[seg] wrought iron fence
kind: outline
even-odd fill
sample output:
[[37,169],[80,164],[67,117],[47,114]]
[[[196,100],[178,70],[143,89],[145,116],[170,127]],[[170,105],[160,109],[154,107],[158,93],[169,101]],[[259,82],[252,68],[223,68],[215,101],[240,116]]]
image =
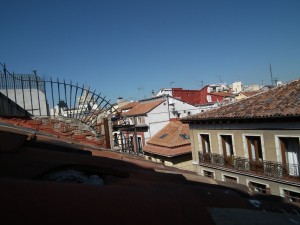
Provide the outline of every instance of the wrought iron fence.
[[33,71],[33,74],[18,74],[10,73],[6,68],[5,64],[0,63],[2,67],[0,74],[0,116],[55,116],[59,116],[76,120],[86,124],[98,133],[100,128],[97,125],[101,119],[103,117],[109,113],[115,113],[116,111],[112,104],[106,98],[101,96],[101,93],[97,93],[96,90],[92,91],[89,87],[79,86],[78,83],[74,84],[71,82],[61,81],[57,78],[56,80],[46,80],[37,75],[36,71]]
[[243,171],[260,175],[268,176],[278,178],[300,181],[300,165],[296,164],[283,164],[278,162],[266,161],[253,161],[247,158],[232,156],[228,157],[224,157],[223,155],[212,153],[205,153],[199,152],[199,162],[202,163],[217,165],[217,166],[229,168],[236,170]]

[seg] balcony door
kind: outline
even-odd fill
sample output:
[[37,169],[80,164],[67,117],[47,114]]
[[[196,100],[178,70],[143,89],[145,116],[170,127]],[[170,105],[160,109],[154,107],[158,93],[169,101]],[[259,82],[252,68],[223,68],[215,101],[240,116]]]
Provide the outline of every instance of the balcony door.
[[246,136],[248,149],[249,159],[252,161],[263,161],[263,157],[261,141],[261,137],[259,136]]
[[280,137],[281,150],[282,154],[282,160],[283,164],[287,164],[288,165],[289,175],[294,176],[299,176],[300,174],[299,168],[300,158],[300,151],[299,138],[297,137]]
[[207,134],[200,134],[200,136],[202,147],[203,154],[206,154],[211,153],[211,149],[210,144],[209,135]]
[[221,135],[221,141],[223,152],[223,154],[225,157],[232,156],[234,155],[233,148],[232,136],[230,135]]

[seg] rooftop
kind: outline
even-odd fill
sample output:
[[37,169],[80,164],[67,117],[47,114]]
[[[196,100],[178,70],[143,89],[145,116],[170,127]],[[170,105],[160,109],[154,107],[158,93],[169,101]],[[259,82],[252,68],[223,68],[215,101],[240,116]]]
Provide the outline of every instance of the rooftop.
[[187,124],[184,124],[179,121],[171,121],[162,129],[148,141],[146,146],[142,149],[144,151],[170,157],[178,155],[186,154],[187,153],[191,153],[191,145],[189,135],[189,128]]
[[269,90],[231,104],[223,106],[219,108],[194,115],[187,117],[182,119],[182,121],[213,120],[224,119],[238,119],[261,118],[273,118],[292,117],[296,117],[300,116],[300,79],[298,79],[279,87],[273,88]]
[[158,100],[147,102],[140,102],[137,104],[127,112],[123,113],[123,116],[133,116],[144,115],[146,114],[158,106],[166,100]]
[[70,143],[44,132],[9,123],[1,122],[0,127],[0,187],[1,209],[0,224],[73,224],[146,224],[192,224],[201,223],[209,225],[222,224],[226,221],[236,224],[245,224],[250,222],[264,224],[291,224],[300,222],[299,216],[300,212],[299,207],[287,202],[283,199],[275,196],[257,195],[249,193],[245,187],[237,184],[226,183],[180,170],[144,160],[142,157],[110,151],[80,143]]

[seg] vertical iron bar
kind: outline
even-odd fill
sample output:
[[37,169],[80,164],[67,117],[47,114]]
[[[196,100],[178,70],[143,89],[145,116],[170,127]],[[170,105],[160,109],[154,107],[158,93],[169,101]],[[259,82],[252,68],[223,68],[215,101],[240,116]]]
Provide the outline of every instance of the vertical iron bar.
[[32,71],[34,72],[36,82],[37,90],[38,99],[39,113],[41,117],[41,109],[40,102],[39,87],[38,78],[36,72],[36,70]]
[[58,101],[59,115],[61,115],[61,110],[60,105],[61,101],[60,96],[60,91],[59,80],[57,77],[58,94],[58,98],[60,98],[58,100],[60,101]]
[[[0,113],[2,110],[2,115],[5,115],[4,106],[4,99],[2,99],[2,98],[4,94],[3,95],[1,91],[0,93],[0,96],[2,100],[1,99],[1,104],[2,106],[0,110]],[[1,77],[1,89],[3,87],[2,84],[3,84],[2,79],[3,75],[2,77],[2,73],[0,73]],[[1,63],[2,67],[3,67],[3,66]]]
[[[87,105],[88,105],[88,107],[85,109],[84,114],[85,114],[88,108],[90,103],[92,100],[95,94],[95,91],[97,90],[94,90],[93,94]],[[80,120],[82,119],[81,117]],[[83,116],[82,115],[82,117],[83,117]]]
[[67,106],[67,117],[69,117],[68,114],[69,116],[68,111],[68,106],[67,101],[66,88],[66,84],[64,79],[64,90],[65,98],[65,102]]
[[[89,121],[94,114],[95,114],[96,110],[97,108],[98,110],[99,104],[92,114],[88,117],[87,121]],[[95,101],[97,104],[98,99],[100,98],[101,92],[100,93]]]
[[13,81],[14,95],[16,105],[17,104],[19,103],[17,103],[16,90],[15,81],[14,72],[13,74],[13,78],[12,76]]
[[29,82],[30,97],[31,102],[31,106],[32,116],[33,114],[33,107],[32,94],[31,83],[31,79],[29,74],[28,78]]
[[[86,101],[88,94],[89,96],[90,90],[89,92],[90,88],[91,87],[89,87],[86,93],[83,104],[84,106]],[[79,120],[80,120],[82,119],[80,118],[84,116],[81,116],[83,108],[81,108],[81,111],[79,116]]]
[[72,81],[70,81],[70,117],[72,117],[72,108],[71,110],[72,106],[71,100],[72,92]]
[[26,116],[25,100],[24,95],[23,79],[23,76],[21,76],[21,83],[22,93],[23,101],[24,115]]
[[43,83],[44,89],[45,103],[47,116],[50,116],[49,110],[49,106],[47,102],[47,96],[46,92],[47,94],[46,86],[46,82],[43,76]]
[[[106,101],[106,103],[104,107],[101,108],[104,108],[108,103],[109,105],[109,100],[108,102],[105,100],[106,96],[105,96],[97,107],[94,113],[93,112],[93,116],[99,107],[100,105],[101,107],[102,102],[105,101]],[[90,124],[90,126],[93,126],[93,124]]]
[[75,107],[76,105],[77,94],[78,88],[78,82],[77,82],[76,86],[75,97],[74,101],[74,105],[73,109],[74,107],[73,119],[75,115],[75,109],[76,109],[76,115],[77,115],[78,109],[77,110]]
[[10,114],[11,109],[10,105],[10,101],[8,100],[10,100],[8,96],[8,89],[7,84],[8,86],[7,82],[6,73],[6,68],[5,63],[3,69],[4,73],[5,85],[6,92],[7,102],[7,113]]
[[[78,108],[79,110],[79,104],[82,98],[83,91],[84,89],[84,84],[81,91],[81,93],[78,104]],[[77,109],[76,118],[77,120],[78,112],[78,111]]]
[[53,89],[53,82],[51,77],[50,76],[51,87],[52,99],[52,103],[54,116],[55,118],[55,109],[54,102]]

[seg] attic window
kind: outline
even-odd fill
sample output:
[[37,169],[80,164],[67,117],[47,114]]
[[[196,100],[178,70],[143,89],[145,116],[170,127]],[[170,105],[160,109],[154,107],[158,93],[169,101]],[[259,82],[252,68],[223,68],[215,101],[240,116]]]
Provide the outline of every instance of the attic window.
[[166,133],[165,133],[158,138],[163,139],[167,136],[169,135]]
[[179,134],[180,137],[185,140],[190,139],[190,137],[186,134],[180,133],[182,134]]

